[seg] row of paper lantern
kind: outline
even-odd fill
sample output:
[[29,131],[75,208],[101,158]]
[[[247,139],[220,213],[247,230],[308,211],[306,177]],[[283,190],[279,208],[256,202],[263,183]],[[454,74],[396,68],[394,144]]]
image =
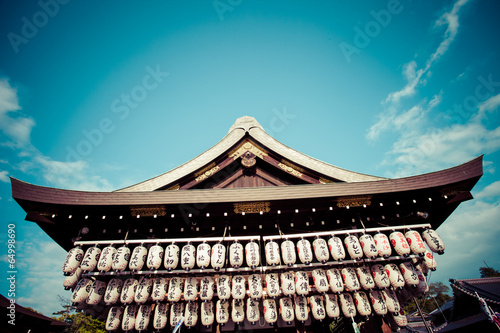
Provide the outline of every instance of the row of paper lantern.
[[[215,323],[225,325],[231,320],[237,324],[242,323],[245,319],[254,324],[260,321],[261,317],[260,300],[248,299],[218,300],[215,304],[215,310],[213,301],[197,302],[156,303],[152,312],[152,304],[128,305],[124,307],[114,306],[109,309],[105,327],[109,331],[121,329],[125,331],[135,329],[139,331],[147,330],[153,312],[152,325],[155,330],[163,330],[169,323],[173,328],[183,316],[183,324],[189,327],[197,326],[199,318],[202,326],[210,326]],[[380,291],[373,290],[367,293],[359,291],[353,293],[329,294],[324,295],[285,297],[278,300],[267,298],[262,301],[263,318],[269,325],[277,322],[279,315],[284,322],[291,324],[296,320],[303,322],[308,321],[310,313],[315,320],[321,321],[327,318],[338,318],[342,315],[348,318],[353,318],[358,314],[362,316],[369,316],[373,313],[382,316],[391,315],[399,326],[406,326],[407,322],[395,293],[391,289]]]
[[[365,256],[370,259],[381,257],[388,258],[392,253],[391,245],[399,256],[407,257],[411,252],[423,256],[427,251],[424,240],[433,252],[443,253],[444,245],[438,234],[433,229],[427,229],[422,233],[423,239],[417,230],[409,230],[404,234],[398,231],[392,232],[389,237],[382,233],[378,233],[373,236],[369,234],[362,234],[359,238],[354,235],[347,235],[342,243],[342,238],[333,235],[328,241],[317,236],[312,243],[306,238],[299,239],[296,246],[291,240],[284,240],[280,245],[275,241],[268,241],[265,246],[266,264],[273,266],[284,264],[292,267],[296,262],[298,253],[299,260],[304,264],[310,264],[316,258],[317,262],[327,263],[331,256],[335,261],[340,261],[346,258],[345,246],[350,257],[355,260],[360,260]],[[162,263],[167,270],[175,270],[180,263],[181,268],[188,271],[197,266],[202,269],[210,266],[216,270],[223,268],[226,262],[226,247],[220,242],[212,246],[206,242],[201,243],[196,247],[189,242],[180,249],[174,242],[165,248],[158,244],[152,245],[149,250],[142,244],[134,248],[132,252],[128,246],[122,246],[117,249],[111,245],[106,247],[101,251],[97,246],[89,247],[85,253],[81,247],[75,247],[69,251],[62,268],[63,272],[68,275],[76,271],[78,267],[87,272],[95,271],[107,272],[112,270],[118,272],[124,271],[128,268],[132,271],[139,271],[143,269],[145,264],[149,270],[157,270],[161,268]],[[253,241],[248,242],[245,246],[236,241],[229,248],[229,263],[234,268],[242,267],[245,256],[247,266],[254,269],[260,265],[260,252],[258,243]]]
[[[64,285],[69,288],[74,288],[71,299],[73,303],[80,303],[84,302],[90,305],[96,305],[102,302],[109,306],[117,303],[128,304],[134,303],[141,304],[151,299],[158,302],[164,301],[179,302],[183,296],[184,301],[195,301],[198,297],[205,302],[212,299],[216,289],[218,299],[222,300],[235,299],[243,299],[247,296],[253,299],[260,299],[266,295],[273,298],[280,296],[309,295],[311,291],[309,275],[307,271],[286,271],[282,273],[265,273],[265,294],[263,281],[260,274],[240,275],[220,275],[216,277],[208,276],[199,279],[193,276],[184,278],[178,276],[167,278],[162,276],[154,278],[142,276],[138,279],[133,277],[125,280],[114,278],[107,283],[100,280],[93,280],[86,277],[71,285]],[[427,284],[424,274],[410,261],[406,261],[399,264],[389,263],[384,266],[380,264],[351,267],[323,269],[319,268],[310,271],[316,293],[325,294],[329,292],[338,293],[347,291],[352,292],[363,289],[369,291],[379,289],[402,289],[405,285],[413,287],[422,293],[426,290]]]

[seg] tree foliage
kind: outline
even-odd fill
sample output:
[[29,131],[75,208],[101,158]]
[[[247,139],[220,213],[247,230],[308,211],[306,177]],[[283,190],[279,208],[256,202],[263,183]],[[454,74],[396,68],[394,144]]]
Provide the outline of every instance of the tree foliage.
[[499,271],[489,267],[480,267],[479,269],[481,278],[498,277],[500,277],[500,273]]
[[[448,295],[450,288],[441,282],[436,282],[429,285],[429,291],[422,296],[417,301],[420,307],[423,312],[429,313],[441,306],[446,302],[453,298]],[[413,312],[417,310],[416,304],[412,301],[405,306],[404,309],[408,314]]]
[[75,306],[72,306],[70,300],[64,298],[59,296],[60,301],[63,308],[64,309],[53,314],[59,316],[54,319],[70,324],[65,330],[64,332],[71,333],[106,333],[105,327],[105,323],[89,315],[87,315],[83,312],[77,312]]

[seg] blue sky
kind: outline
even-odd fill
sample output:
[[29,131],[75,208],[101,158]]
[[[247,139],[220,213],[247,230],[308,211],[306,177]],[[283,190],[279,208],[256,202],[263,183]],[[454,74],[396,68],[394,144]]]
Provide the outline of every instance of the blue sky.
[[[473,191],[475,199],[465,203],[438,229],[447,247],[445,255],[438,257],[438,270],[431,275],[431,282],[447,282],[449,278],[476,278],[484,259],[488,265],[500,270],[500,224],[500,183],[498,173],[500,142],[500,42],[499,6],[497,1],[378,1],[349,3],[329,1],[262,1],[228,0],[130,2],[39,1],[0,1],[0,212],[2,219],[0,237],[5,245],[9,223],[16,224],[17,248],[17,302],[49,315],[60,308],[56,295],[69,296],[62,288],[64,251],[31,222],[24,221],[25,214],[12,199],[9,176],[39,185],[82,190],[112,190],[131,185],[176,167],[208,149],[222,139],[238,116],[253,115],[272,136],[290,147],[321,160],[353,171],[394,178],[434,171],[457,165],[484,154],[484,175]],[[0,270],[6,275],[7,247],[0,251]],[[5,277],[0,282],[1,294],[9,292]]]

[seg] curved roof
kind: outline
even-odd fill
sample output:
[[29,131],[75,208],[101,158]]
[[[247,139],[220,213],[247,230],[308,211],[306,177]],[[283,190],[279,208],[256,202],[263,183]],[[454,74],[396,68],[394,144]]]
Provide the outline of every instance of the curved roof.
[[173,183],[186,176],[190,175],[208,164],[228,151],[248,134],[252,138],[267,149],[271,150],[296,164],[342,182],[361,182],[383,180],[387,178],[378,177],[359,173],[343,169],[316,159],[292,149],[278,141],[265,132],[262,126],[253,117],[245,116],[236,120],[229,130],[228,134],[214,146],[191,160],[167,172],[153,178],[125,188],[117,190],[116,192],[133,192],[154,191]]
[[38,186],[11,178],[13,199],[51,204],[80,205],[92,205],[96,206],[113,205],[140,205],[198,203],[215,203],[265,201],[302,199],[313,198],[393,193],[440,187],[474,179],[474,184],[482,174],[482,155],[464,164],[451,168],[426,174],[396,179],[384,179],[375,181],[284,186],[279,186],[218,189],[195,189],[187,191],[157,191],[143,192],[139,191],[103,192],[91,192],[67,190]]

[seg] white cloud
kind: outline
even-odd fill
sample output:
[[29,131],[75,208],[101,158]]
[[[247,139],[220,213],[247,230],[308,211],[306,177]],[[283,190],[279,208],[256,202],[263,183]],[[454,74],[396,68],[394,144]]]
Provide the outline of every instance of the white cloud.
[[[443,14],[434,24],[439,27],[447,26],[442,40],[436,50],[427,59],[423,68],[417,69],[417,64],[414,59],[403,66],[403,73],[406,83],[402,89],[389,93],[383,103],[385,109],[378,117],[377,122],[370,127],[366,136],[368,140],[373,141],[379,138],[382,132],[392,129],[395,122],[398,118],[410,116],[409,111],[416,111],[413,109],[419,105],[408,108],[405,114],[398,117],[400,100],[416,95],[418,85],[425,84],[427,79],[431,77],[432,73],[431,69],[434,63],[440,59],[447,51],[457,34],[459,26],[459,18],[458,14],[460,10],[469,0],[457,0],[450,11]],[[442,95],[442,91],[433,97],[439,96],[439,99],[433,99],[429,104],[429,108],[435,107],[432,102],[439,102]]]
[[472,159],[484,153],[494,152],[500,148],[500,127],[490,130],[486,128],[483,124],[471,122],[463,125],[459,124],[437,130],[430,130],[422,133],[418,131],[403,135],[394,143],[391,151],[387,153],[387,158],[383,164],[392,164],[399,165],[398,171],[394,174],[389,176],[396,177],[401,177],[433,171],[463,163]]
[[32,128],[36,125],[32,118],[24,116],[19,112],[21,109],[18,102],[17,92],[9,83],[6,79],[0,79],[0,129],[6,136],[9,141],[2,143],[5,145],[13,147],[22,147],[30,144],[30,137]]
[[480,120],[484,118],[486,114],[486,111],[493,111],[497,109],[500,105],[500,94],[499,94],[489,98],[483,102],[478,105],[478,113],[475,119]]
[[0,181],[2,182],[9,183],[10,181],[8,175],[9,174],[8,171],[0,171]]
[[88,163],[84,161],[66,162],[56,161],[45,156],[39,155],[34,158],[35,162],[42,166],[42,173],[45,180],[54,186],[76,190],[97,191],[109,191],[113,189],[110,183],[105,179],[99,176],[91,175],[89,169]]
[[493,183],[484,188],[482,191],[475,195],[474,195],[476,199],[490,199],[495,197],[500,196],[500,181],[497,181]]
[[69,291],[65,292],[62,284],[64,280],[61,268],[67,252],[63,249],[40,230],[31,230],[31,227],[24,227],[25,231],[29,230],[32,237],[28,238],[24,237],[22,242],[18,244],[20,249],[17,253],[18,283],[19,288],[17,302],[24,307],[28,306],[48,316],[52,316],[53,312],[61,310],[57,296],[59,294],[69,298]]
[[438,263],[438,271],[434,273],[434,277],[444,281],[449,278],[461,279],[466,278],[479,278],[479,268],[485,266],[484,262],[485,260],[490,267],[500,268],[500,258],[498,254],[500,251],[500,243],[497,239],[500,232],[500,226],[497,222],[500,211],[500,202],[498,188],[496,191],[497,194],[494,203],[488,203],[479,199],[487,196],[490,191],[487,186],[481,193],[479,193],[473,201],[462,203],[459,207],[450,217],[438,230],[439,233],[445,244],[445,254],[442,256],[435,256]]

